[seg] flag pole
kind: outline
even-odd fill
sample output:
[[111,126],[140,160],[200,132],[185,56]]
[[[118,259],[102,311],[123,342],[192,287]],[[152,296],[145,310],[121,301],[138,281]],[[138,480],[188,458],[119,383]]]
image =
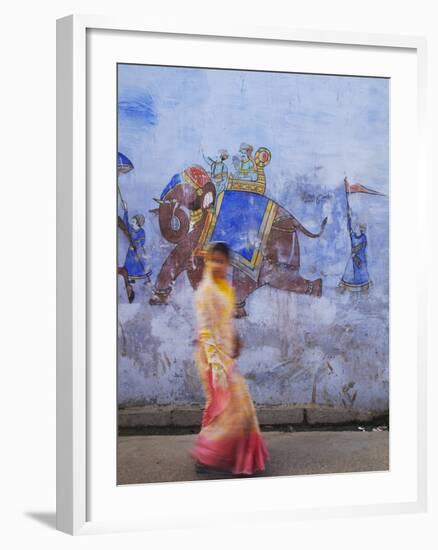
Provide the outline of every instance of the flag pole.
[[[349,200],[349,185],[348,181],[347,176],[345,176],[344,181],[344,187],[347,209],[347,226],[350,240],[351,242],[351,217],[350,212],[351,210]],[[343,274],[339,283],[339,286],[342,286],[343,279],[345,274],[345,272],[348,266],[348,262],[350,261],[350,256],[348,260],[347,259],[347,264],[344,270],[344,274]]]
[[121,193],[120,188],[118,182],[117,185],[118,193],[122,202],[122,204],[123,206],[125,202]]
[[120,173],[120,169],[118,169],[117,180],[117,187],[118,193],[122,202],[123,208],[125,203],[125,202],[120,189],[118,178],[121,172]]
[[349,201],[349,184],[346,176],[344,179],[344,187],[346,199],[347,209],[347,224],[349,232],[350,234],[351,230],[351,217],[350,212],[351,214],[351,209]]

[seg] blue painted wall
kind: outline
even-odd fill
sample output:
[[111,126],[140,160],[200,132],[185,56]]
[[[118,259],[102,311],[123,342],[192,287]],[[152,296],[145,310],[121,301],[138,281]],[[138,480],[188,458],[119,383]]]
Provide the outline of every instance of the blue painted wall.
[[[323,237],[313,240],[300,235],[302,275],[311,279],[321,276],[324,283],[323,296],[319,299],[261,287],[248,299],[248,317],[235,322],[246,344],[239,365],[248,380],[254,400],[259,403],[318,403],[380,411],[388,409],[388,213],[389,198],[355,194],[350,197],[354,223],[367,223],[368,267],[373,285],[369,293],[341,293],[337,286],[349,258],[350,244],[346,223],[344,177],[389,195],[389,172],[389,83],[386,79],[119,65],[119,121],[118,148],[133,162],[134,170],[119,177],[119,184],[131,214],[144,213],[147,259],[155,277],[173,246],[160,236],[157,218],[148,212],[172,176],[191,164],[205,165],[201,152],[215,157],[219,148],[227,148],[231,156],[237,152],[242,141],[271,149],[272,159],[266,170],[266,194],[285,206],[309,229],[317,230],[323,217],[329,217]],[[152,307],[147,303],[152,289],[137,281],[135,302],[128,305],[121,278],[119,283],[119,403],[189,403],[202,401],[202,393],[193,361],[194,315],[192,309],[193,292],[185,276],[178,279],[168,307]],[[123,264],[127,246],[124,236],[119,233],[119,265]]]

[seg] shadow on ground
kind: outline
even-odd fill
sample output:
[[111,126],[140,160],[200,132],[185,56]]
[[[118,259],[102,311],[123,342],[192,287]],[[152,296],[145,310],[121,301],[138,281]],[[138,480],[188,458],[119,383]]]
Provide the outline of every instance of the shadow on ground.
[[56,512],[25,512],[26,516],[52,529],[56,529]]

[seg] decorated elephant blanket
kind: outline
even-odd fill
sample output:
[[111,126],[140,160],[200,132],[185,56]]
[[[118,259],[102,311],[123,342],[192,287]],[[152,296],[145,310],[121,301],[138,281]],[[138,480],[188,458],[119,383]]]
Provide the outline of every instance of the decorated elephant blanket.
[[227,241],[232,251],[231,264],[240,269],[254,280],[258,280],[263,254],[263,248],[268,238],[278,207],[276,203],[264,195],[247,191],[227,190],[218,195],[214,213],[207,225],[206,230],[201,238],[200,247],[205,250],[210,242],[221,241]]

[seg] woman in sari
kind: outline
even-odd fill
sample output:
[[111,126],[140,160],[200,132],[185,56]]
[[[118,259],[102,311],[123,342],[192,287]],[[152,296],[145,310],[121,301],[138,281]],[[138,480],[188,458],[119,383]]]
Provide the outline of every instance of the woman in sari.
[[198,320],[198,343],[196,357],[199,372],[206,396],[206,403],[203,415],[201,430],[192,453],[197,462],[196,466],[198,473],[250,475],[259,470],[264,470],[268,455],[267,448],[260,431],[253,402],[243,376],[239,373],[235,359],[239,356],[240,343],[233,326],[234,292],[226,277],[229,266],[230,249],[225,243],[213,243],[208,252],[203,280],[196,293],[195,304]]

